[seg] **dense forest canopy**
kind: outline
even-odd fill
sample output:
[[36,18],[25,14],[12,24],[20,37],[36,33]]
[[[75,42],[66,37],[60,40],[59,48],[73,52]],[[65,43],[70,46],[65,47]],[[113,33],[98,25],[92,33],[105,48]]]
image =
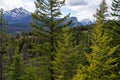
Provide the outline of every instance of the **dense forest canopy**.
[[[70,14],[67,15],[61,18],[62,14],[61,9],[65,4],[65,0],[36,0],[35,3],[36,8],[35,12],[32,13],[32,21],[33,22],[29,23],[31,27],[31,31],[29,32],[22,32],[21,34],[17,34],[13,36],[7,33],[6,25],[3,24],[7,24],[3,16],[3,9],[0,9],[0,80],[120,80],[120,0],[113,0],[111,6],[111,10],[108,10],[108,6],[105,0],[101,0],[101,4],[100,2],[99,7],[96,11],[96,14],[94,14],[96,20],[95,24],[85,26],[81,27],[82,26],[77,26],[70,28],[69,25],[73,24],[72,20],[67,20],[70,16]],[[114,19],[108,19],[108,14],[106,13],[111,13],[110,16]]]

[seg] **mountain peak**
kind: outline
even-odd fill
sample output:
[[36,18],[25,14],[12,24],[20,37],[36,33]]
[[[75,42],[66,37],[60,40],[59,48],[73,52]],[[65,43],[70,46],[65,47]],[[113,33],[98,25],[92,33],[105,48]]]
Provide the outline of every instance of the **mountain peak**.
[[80,21],[80,23],[81,21],[83,25],[88,25],[96,23],[95,22],[95,20],[91,19],[84,19]]
[[17,9],[24,10],[24,8],[22,7],[20,7]]
[[21,23],[26,22],[24,20],[29,18],[30,16],[30,21],[31,19],[30,15],[31,16],[30,12],[29,12],[25,9],[21,7],[19,8],[14,8],[14,9],[9,11],[5,11],[4,16],[4,17],[8,22],[9,20],[8,24]]
[[15,13],[20,14],[29,14],[29,12],[25,9],[21,7],[19,8],[15,8],[12,10],[9,11]]

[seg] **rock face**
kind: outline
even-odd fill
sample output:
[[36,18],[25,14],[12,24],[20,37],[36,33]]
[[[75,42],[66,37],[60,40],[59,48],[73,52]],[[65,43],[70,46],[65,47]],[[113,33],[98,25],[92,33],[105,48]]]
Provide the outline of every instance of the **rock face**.
[[87,25],[94,24],[95,22],[95,20],[85,19],[84,19],[80,21],[84,26]]
[[78,20],[76,17],[71,17],[67,20],[70,21],[68,20],[72,20],[72,25],[71,23],[70,27],[82,26],[84,25],[80,22]]
[[[4,14],[4,18],[7,22],[8,25],[7,30],[8,28],[8,33],[13,33],[26,31],[30,31],[31,29],[30,25],[29,25],[32,20],[31,13],[23,8],[21,6],[20,8],[16,8],[12,10],[8,11],[5,11]],[[71,17],[66,21],[72,20],[72,24],[68,27],[72,28],[71,27],[79,26],[83,26],[93,24],[96,22],[94,21],[89,20],[91,19],[86,19],[80,21],[80,23],[76,17]]]
[[8,33],[12,34],[20,32],[25,32],[23,31],[27,32],[25,31],[30,31],[31,29],[29,25],[32,20],[31,13],[24,9],[25,8],[19,7],[21,8],[16,8],[12,10],[8,11],[5,11],[4,14],[4,18],[7,23],[7,29]]
[[5,21],[6,20],[8,24],[27,24],[32,20],[31,15],[32,14],[23,8],[21,6],[20,8],[16,8],[12,10],[8,11],[5,11],[4,16]]

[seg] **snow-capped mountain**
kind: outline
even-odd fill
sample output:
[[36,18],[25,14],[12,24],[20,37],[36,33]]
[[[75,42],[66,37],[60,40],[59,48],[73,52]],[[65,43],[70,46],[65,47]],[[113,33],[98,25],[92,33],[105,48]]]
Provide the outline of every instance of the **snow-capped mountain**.
[[80,22],[78,20],[76,17],[71,17],[68,19],[68,21],[72,20],[72,25],[71,23],[70,27],[82,26],[84,25]]
[[[7,22],[8,26],[8,32],[14,32],[25,31],[29,31],[31,29],[29,25],[32,20],[31,13],[24,9],[25,8],[19,7],[21,8],[16,8],[12,10],[8,11],[5,11],[4,14],[4,18]],[[78,20],[76,17],[71,17],[66,21],[68,21],[72,20],[72,23],[69,27],[83,26],[88,25],[95,23],[96,22],[89,19],[86,19],[79,21]]]
[[[8,11],[5,11],[4,14],[4,18],[8,23],[9,24],[26,24],[31,22],[32,20],[31,15],[32,14],[23,8],[21,6],[20,8],[16,8],[12,10]],[[71,17],[67,20],[70,21],[68,20],[72,20],[72,25],[70,26],[77,25],[75,26],[80,26],[89,25],[95,23],[95,20],[85,19],[84,19],[80,21],[77,21],[79,20],[75,17]]]
[[31,17],[31,13],[24,9],[25,8],[19,7],[21,8],[16,8],[12,10],[8,11],[5,11],[4,14],[4,18],[8,23],[9,24],[25,24],[29,23],[32,19]]
[[95,23],[95,20],[94,19],[90,20],[92,19],[84,19],[80,21],[83,25],[83,26],[93,24]]
[[78,21],[77,17],[71,17],[67,20],[69,21],[72,20],[72,25],[71,23],[70,27],[83,26],[90,25],[95,23],[95,20],[94,19],[90,20],[92,19],[84,19],[80,21]]

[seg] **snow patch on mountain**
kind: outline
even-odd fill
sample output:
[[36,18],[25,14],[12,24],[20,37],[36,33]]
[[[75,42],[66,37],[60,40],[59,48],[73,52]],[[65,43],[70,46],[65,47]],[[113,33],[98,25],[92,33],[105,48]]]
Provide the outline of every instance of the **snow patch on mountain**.
[[[21,8],[16,8],[12,10],[8,11],[5,11],[4,14],[4,19],[7,20],[8,24],[29,24],[32,20],[31,13],[24,9],[25,8],[19,7]],[[95,20],[88,19],[84,19],[80,21],[77,21],[79,20],[75,17],[70,17],[67,21],[73,20],[72,21],[72,25],[71,23],[70,27],[81,26],[83,26],[93,24],[95,23]]]
[[84,19],[80,21],[84,26],[86,25],[90,25],[95,23],[95,20],[93,19]]
[[4,14],[4,19],[7,20],[8,24],[20,24],[29,23],[31,20],[31,13],[24,9],[25,8],[19,7],[21,8],[16,8],[12,10],[8,11],[5,11]]

